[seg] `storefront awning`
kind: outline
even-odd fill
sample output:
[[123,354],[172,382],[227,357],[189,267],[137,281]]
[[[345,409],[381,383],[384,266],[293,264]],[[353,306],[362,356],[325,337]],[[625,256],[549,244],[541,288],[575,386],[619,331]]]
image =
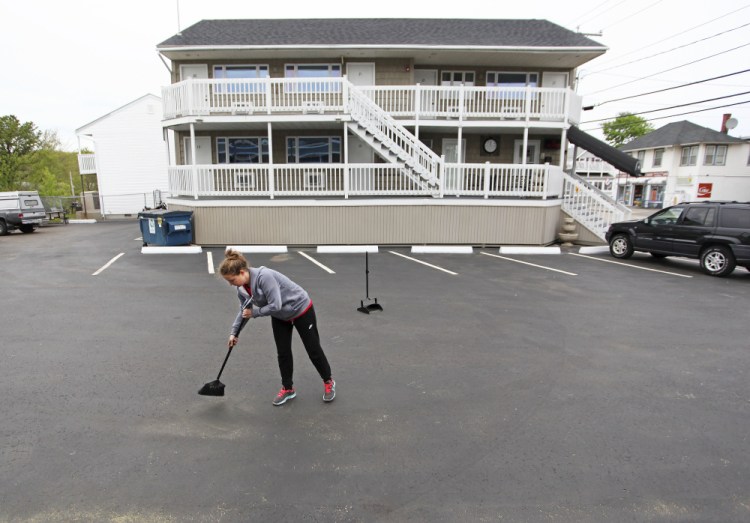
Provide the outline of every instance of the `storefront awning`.
[[569,141],[575,145],[584,149],[592,154],[622,171],[634,176],[641,176],[641,166],[639,160],[582,131],[575,126],[571,126],[567,132],[567,137]]

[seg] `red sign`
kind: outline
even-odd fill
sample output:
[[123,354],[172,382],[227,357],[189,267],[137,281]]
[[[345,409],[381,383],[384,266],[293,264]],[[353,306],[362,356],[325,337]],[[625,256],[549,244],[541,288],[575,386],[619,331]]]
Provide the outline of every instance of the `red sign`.
[[697,198],[710,198],[712,193],[712,183],[698,183]]

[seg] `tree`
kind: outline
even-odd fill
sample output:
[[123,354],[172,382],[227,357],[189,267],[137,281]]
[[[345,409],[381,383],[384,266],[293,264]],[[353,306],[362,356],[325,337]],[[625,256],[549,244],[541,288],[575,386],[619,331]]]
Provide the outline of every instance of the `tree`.
[[21,123],[13,114],[0,117],[0,190],[19,190],[22,179],[20,179],[21,167],[28,163],[32,155],[39,147],[41,135],[32,122]]
[[604,123],[602,127],[604,135],[608,143],[614,147],[618,147],[627,143],[636,138],[653,131],[654,127],[643,118],[630,113],[624,112],[619,114],[614,120]]

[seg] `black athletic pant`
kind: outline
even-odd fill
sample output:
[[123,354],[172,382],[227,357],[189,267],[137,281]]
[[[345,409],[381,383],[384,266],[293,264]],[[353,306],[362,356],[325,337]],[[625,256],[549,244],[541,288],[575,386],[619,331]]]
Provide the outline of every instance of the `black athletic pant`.
[[306,313],[290,322],[272,317],[272,328],[276,346],[283,387],[290,390],[293,386],[293,370],[292,339],[293,329],[296,328],[298,332],[310,359],[323,380],[331,379],[331,370],[327,359],[320,344],[319,334],[317,329],[316,316],[313,305]]

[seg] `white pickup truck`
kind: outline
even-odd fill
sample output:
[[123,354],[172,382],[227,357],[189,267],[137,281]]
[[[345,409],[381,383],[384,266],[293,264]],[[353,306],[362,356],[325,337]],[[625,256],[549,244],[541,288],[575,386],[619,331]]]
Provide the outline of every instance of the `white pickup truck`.
[[46,212],[39,195],[37,191],[17,191],[15,192],[0,192],[0,236],[7,234],[14,229],[18,229],[25,233],[31,233],[41,225],[46,216]]

